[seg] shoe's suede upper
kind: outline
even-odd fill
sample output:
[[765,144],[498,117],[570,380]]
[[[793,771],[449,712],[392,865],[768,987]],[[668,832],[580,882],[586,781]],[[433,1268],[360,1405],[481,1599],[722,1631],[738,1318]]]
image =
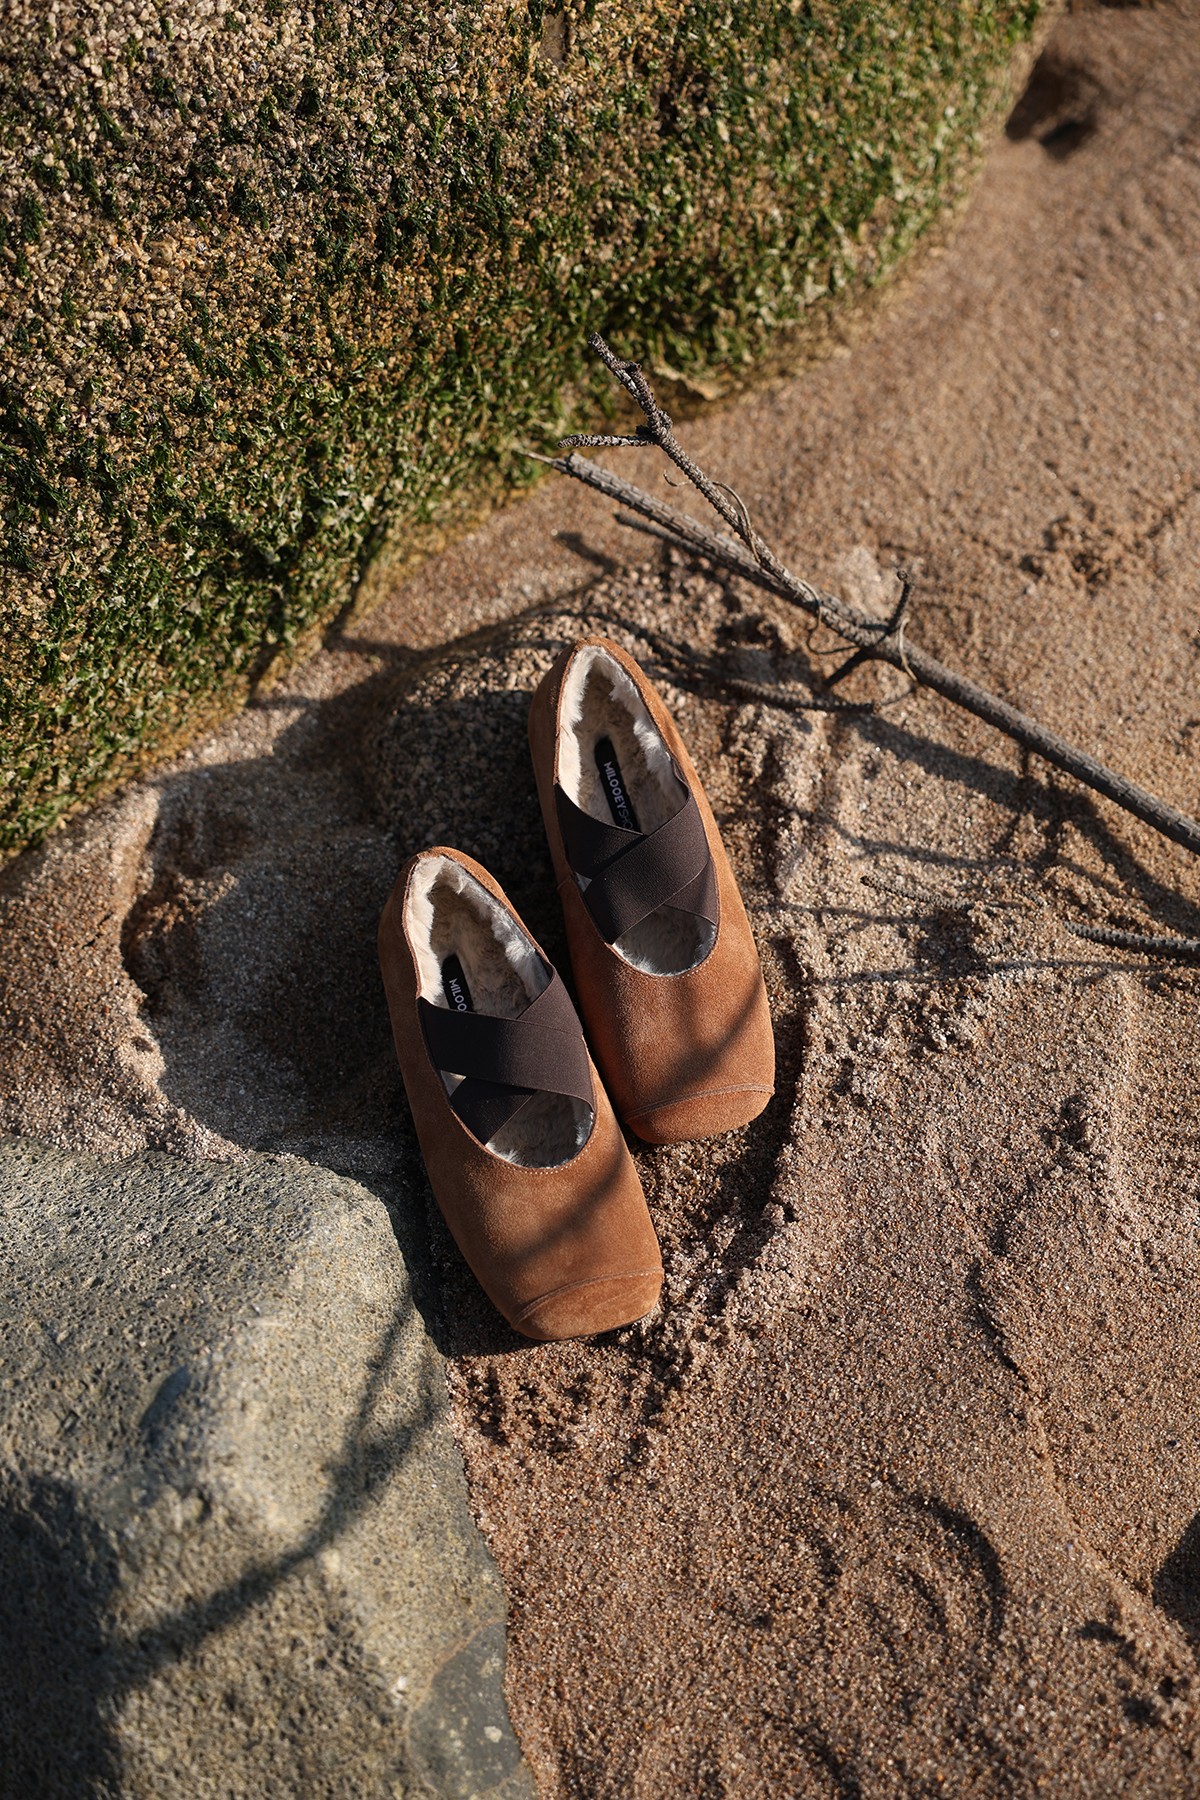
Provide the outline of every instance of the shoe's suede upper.
[[[618,1115],[638,1135],[654,1143],[710,1135],[744,1123],[761,1111],[774,1089],[774,1045],[765,986],[749,923],[704,790],[669,713],[633,658],[607,639],[582,639],[559,657],[533,696],[529,725],[531,752],[565,920],[575,986],[590,1042]],[[682,973],[662,976],[631,965],[610,946],[590,912],[564,844],[558,797],[561,694],[570,662],[582,649],[601,645],[631,676],[696,805],[715,871],[718,919],[716,941],[703,961]]]
[[405,932],[405,900],[413,871],[424,856],[453,857],[511,912],[506,896],[482,867],[460,852],[438,847],[411,859],[401,871],[380,921],[379,954],[399,1063],[433,1192],[466,1260],[497,1309],[525,1335],[539,1339],[589,1335],[638,1319],[653,1307],[662,1282],[661,1256],[635,1167],[595,1070],[588,1061],[595,1116],[587,1142],[570,1161],[553,1168],[519,1166],[490,1153],[456,1115],[428,1048],[419,1005],[417,962]]

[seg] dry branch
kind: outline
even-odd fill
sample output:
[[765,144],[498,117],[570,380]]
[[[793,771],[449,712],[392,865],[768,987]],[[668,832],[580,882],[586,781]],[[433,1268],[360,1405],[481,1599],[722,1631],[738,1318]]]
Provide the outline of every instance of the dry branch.
[[[922,650],[906,636],[909,584],[904,580],[899,601],[888,620],[876,620],[799,579],[783,565],[753,527],[741,498],[705,474],[674,437],[670,416],[659,406],[640,366],[617,358],[597,333],[588,342],[645,415],[635,433],[626,435],[577,435],[561,440],[569,455],[549,460],[554,468],[604,494],[649,524],[665,540],[790,602],[840,637],[854,652],[831,678],[836,683],[868,659],[886,662],[988,724],[1185,848],[1200,854],[1200,824]],[[661,502],[605,468],[574,453],[583,448],[658,448],[677,466],[733,533],[732,538]]]

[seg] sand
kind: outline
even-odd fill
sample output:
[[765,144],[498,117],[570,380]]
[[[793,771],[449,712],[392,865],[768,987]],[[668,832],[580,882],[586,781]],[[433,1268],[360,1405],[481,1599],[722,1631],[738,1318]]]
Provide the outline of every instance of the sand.
[[[351,1173],[391,1199],[428,1325],[446,1352],[473,1505],[510,1589],[509,1707],[543,1796],[584,1797],[1186,1794],[1200,1790],[1200,1278],[1198,1274],[1200,973],[1079,943],[1063,919],[1200,934],[1200,870],[1186,854],[929,696],[842,718],[742,700],[719,684],[721,669],[771,683],[813,667],[799,623],[620,530],[593,496],[555,482],[446,553],[232,726],[67,832],[4,877],[8,1066],[18,1074],[2,1123],[96,1150],[156,1146],[208,1157],[284,1148]],[[913,637],[1185,810],[1200,812],[1200,437],[1195,353],[1200,272],[1200,6],[1083,9],[1064,19],[955,239],[865,341],[811,372],[688,426],[686,439],[799,573],[882,609],[899,563],[918,572]],[[677,711],[722,821],[763,952],[778,1030],[780,1089],[761,1121],[729,1139],[637,1154],[669,1269],[663,1306],[646,1324],[592,1344],[524,1347],[486,1307],[429,1204],[393,1065],[373,963],[373,919],[402,853],[446,837],[488,862],[553,950],[557,928],[522,745],[524,697],[561,640],[598,623],[644,658]],[[903,685],[883,670],[854,691],[895,695]],[[674,497],[642,460],[634,475]]]

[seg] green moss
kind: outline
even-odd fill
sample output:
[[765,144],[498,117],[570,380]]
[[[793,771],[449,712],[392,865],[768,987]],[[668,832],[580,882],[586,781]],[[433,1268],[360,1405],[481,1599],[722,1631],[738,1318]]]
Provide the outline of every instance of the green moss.
[[595,327],[701,391],[740,379],[783,341],[800,352],[887,276],[964,185],[1042,8],[1035,0],[813,0],[807,4],[592,0],[555,12],[540,4],[398,9],[387,0],[320,0],[308,11],[259,3],[199,20],[182,0],[167,0],[153,24],[134,0],[117,0],[86,40],[48,41],[38,0],[22,0],[8,24],[0,84],[0,507],[0,850],[13,850],[51,827],[66,810],[215,716],[342,605],[378,545],[411,545],[487,494],[513,490],[532,478],[516,444],[543,443],[608,400],[582,349]]

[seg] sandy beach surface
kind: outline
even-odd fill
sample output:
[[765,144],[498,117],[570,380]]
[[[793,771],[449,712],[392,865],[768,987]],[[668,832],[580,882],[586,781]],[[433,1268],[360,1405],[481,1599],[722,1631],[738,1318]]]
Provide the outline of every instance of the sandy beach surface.
[[[16,864],[4,876],[6,1128],[108,1153],[149,1145],[200,1158],[286,1150],[353,1174],[392,1204],[428,1326],[446,1352],[473,1505],[510,1591],[509,1703],[545,1800],[1200,1793],[1200,1119],[1200,971],[1080,942],[1064,920],[1200,936],[1200,867],[1184,852],[886,670],[855,676],[852,692],[895,701],[872,715],[795,710],[828,659],[801,619],[622,530],[594,496],[555,480],[439,558],[234,723]],[[917,574],[911,636],[1187,812],[1200,813],[1200,6],[1082,8],[1063,19],[954,239],[863,341],[818,368],[687,426],[688,446],[746,499],[758,527],[797,572],[882,613],[901,565]],[[489,864],[553,954],[562,943],[523,739],[526,696],[559,645],[582,628],[603,628],[644,660],[676,711],[724,828],[763,953],[778,1031],[780,1086],[759,1122],[721,1141],[636,1153],[669,1271],[661,1309],[642,1325],[593,1343],[525,1346],[488,1310],[428,1199],[392,1057],[374,959],[374,921],[402,854],[431,841],[452,841]],[[726,674],[779,689],[778,704],[723,686]],[[649,461],[621,470],[678,502]]]

